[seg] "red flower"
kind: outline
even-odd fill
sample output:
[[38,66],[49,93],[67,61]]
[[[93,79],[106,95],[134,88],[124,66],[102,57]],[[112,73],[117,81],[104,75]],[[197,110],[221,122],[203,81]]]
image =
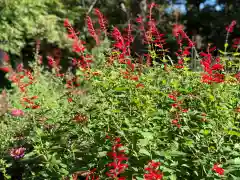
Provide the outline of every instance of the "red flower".
[[98,35],[97,35],[94,27],[93,24],[92,20],[90,16],[88,16],[87,15],[86,20],[88,31],[90,34],[95,40],[97,45],[99,45],[100,42],[99,41]]
[[178,104],[176,103],[172,104],[171,106],[175,108],[178,107]]
[[80,123],[85,123],[88,119],[88,117],[86,115],[79,113],[80,114],[76,114],[73,119],[75,122]]
[[15,109],[11,111],[11,115],[16,117],[21,116],[25,115],[23,114],[25,113],[21,110],[19,109]]
[[119,177],[120,174],[123,173],[128,166],[129,165],[125,163],[123,163],[128,161],[128,159],[124,153],[124,150],[122,150],[118,149],[122,147],[122,144],[120,144],[120,138],[116,138],[113,146],[112,147],[112,152],[110,152],[109,151],[108,156],[113,159],[113,162],[108,163],[107,166],[112,168],[105,174],[109,177],[113,179],[121,180],[125,180],[127,178],[125,177]]
[[174,24],[172,32],[175,37],[177,37],[182,30],[183,32],[184,25],[180,24]]
[[79,40],[76,39],[73,44],[72,47],[73,51],[79,53],[80,53],[84,52],[85,48],[79,41]]
[[150,4],[148,4],[148,8],[150,8],[150,9],[154,7],[155,7],[159,6],[155,3],[153,2]]
[[112,36],[114,39],[115,40],[115,44],[113,46],[120,50],[122,52],[122,56],[124,57],[127,50],[124,40],[124,39],[121,33],[118,28],[114,27],[112,34]]
[[179,120],[176,119],[172,120],[172,124],[176,125],[177,123],[178,125],[178,121]]
[[137,88],[141,87],[144,88],[144,84],[139,83],[139,84],[136,85],[136,89]]
[[235,48],[239,48],[240,44],[240,38],[235,38],[234,40],[233,38],[233,43],[232,47]]
[[223,68],[223,65],[219,64],[215,64],[212,66],[212,70],[223,70],[224,66]]
[[69,21],[70,20],[66,19],[64,21],[64,27],[69,27],[70,25]]
[[240,80],[240,72],[239,72],[233,76],[236,78],[239,82]]
[[131,69],[131,71],[134,71],[135,65],[130,61],[132,60],[128,60],[126,64],[128,65],[129,69]]
[[95,8],[94,11],[98,18],[98,22],[100,26],[102,31],[104,31],[105,35],[106,37],[107,35],[107,27],[106,29],[107,22],[105,18],[102,13],[101,13],[99,9]]
[[148,165],[145,169],[148,173],[144,174],[144,180],[161,180],[163,177],[163,175],[158,169],[160,165],[160,162],[158,162],[150,161]]
[[216,73],[210,73],[212,74],[207,73],[203,73],[202,76],[202,82],[204,83],[211,84],[215,82],[216,83],[220,83],[224,82],[224,74]]
[[92,72],[93,77],[94,76],[97,76],[101,74],[98,72]]
[[171,94],[169,94],[168,97],[173,100],[176,101],[177,99],[177,97],[175,95]]
[[230,33],[233,32],[234,26],[236,25],[236,21],[234,21],[236,20],[232,21],[230,25],[226,27],[226,31]]
[[202,74],[202,82],[204,83],[211,84],[212,82],[212,77],[210,75],[206,74]]
[[34,105],[30,108],[35,109],[39,109],[41,107],[38,105]]
[[7,53],[4,53],[4,57],[3,58],[5,62],[9,62],[9,57]]
[[10,72],[10,68],[6,67],[2,67],[1,66],[0,71],[2,71],[6,73]]
[[212,169],[212,170],[216,172],[217,174],[222,175],[224,174],[224,169],[220,167],[219,168],[219,164],[214,164],[214,165]]
[[179,122],[178,119],[174,119],[173,121],[172,119],[172,124],[178,127],[179,129],[181,126],[181,125],[177,123]]
[[26,148],[24,148],[20,147],[20,148],[11,149],[10,153],[11,157],[13,157],[15,159],[19,159],[23,157],[24,157]]
[[136,17],[136,22],[138,23],[142,23],[143,21],[143,19],[140,15],[137,19]]
[[95,168],[91,170],[88,175],[87,174],[86,180],[99,180],[99,176],[96,175],[95,177],[95,174],[96,168]]
[[138,76],[133,76],[132,75],[131,80],[138,81],[139,77],[138,79]]
[[190,55],[191,54],[189,50],[191,47],[186,47],[185,49],[184,47],[183,55],[186,56]]
[[188,109],[183,109],[182,112],[184,113],[188,112]]

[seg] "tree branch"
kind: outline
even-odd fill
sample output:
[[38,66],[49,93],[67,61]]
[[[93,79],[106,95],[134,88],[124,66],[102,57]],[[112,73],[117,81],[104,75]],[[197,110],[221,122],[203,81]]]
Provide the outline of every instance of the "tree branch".
[[94,2],[93,2],[88,10],[87,15],[90,13],[97,2],[99,0],[94,0]]

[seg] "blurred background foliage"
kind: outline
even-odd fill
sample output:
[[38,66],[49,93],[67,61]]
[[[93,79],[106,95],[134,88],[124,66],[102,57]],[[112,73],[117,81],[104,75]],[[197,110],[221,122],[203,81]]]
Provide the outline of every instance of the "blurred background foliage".
[[[94,41],[88,36],[86,27],[84,26],[86,13],[96,20],[92,12],[92,8],[99,8],[107,18],[109,27],[116,26],[121,29],[125,27],[130,20],[133,24],[137,15],[147,16],[148,9],[147,5],[151,1],[143,0],[38,0],[0,0],[0,9],[1,13],[0,20],[0,48],[9,53],[11,57],[14,61],[21,61],[28,58],[31,59],[33,55],[36,40],[41,40],[42,53],[52,50],[49,45],[65,50],[69,49],[70,45],[65,34],[65,30],[63,26],[63,20],[67,17],[77,30],[81,32],[81,38],[87,42],[89,48],[93,47]],[[162,33],[164,33],[169,47],[174,51],[177,47],[172,36],[172,24],[179,23],[184,25],[186,30],[191,37],[198,35],[202,38],[202,46],[205,47],[208,43],[212,43],[221,49],[223,49],[226,31],[225,28],[233,20],[239,21],[240,17],[239,0],[233,0],[229,1],[221,0],[156,0],[155,3],[159,5],[154,12],[154,16],[157,22],[157,25]],[[239,37],[238,25],[231,37]],[[138,46],[136,52],[143,47]],[[135,32],[138,32],[136,27]]]

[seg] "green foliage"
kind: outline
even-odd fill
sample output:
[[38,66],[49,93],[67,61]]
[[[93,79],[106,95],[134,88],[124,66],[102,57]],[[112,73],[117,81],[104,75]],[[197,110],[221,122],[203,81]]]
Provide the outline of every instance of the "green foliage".
[[[110,144],[104,140],[106,135],[120,137],[127,151],[129,167],[126,173],[129,179],[133,176],[139,179],[143,178],[143,169],[149,159],[157,160],[162,163],[161,170],[164,174],[164,179],[221,179],[211,169],[214,163],[222,163],[225,170],[224,178],[239,178],[239,156],[240,150],[239,145],[240,139],[238,123],[239,115],[235,112],[240,94],[238,85],[223,84],[207,85],[201,83],[199,74],[183,70],[169,69],[170,73],[158,67],[146,68],[138,82],[124,78],[120,72],[126,70],[116,66],[106,67],[100,66],[94,68],[90,72],[98,72],[100,76],[94,76],[81,87],[75,90],[88,91],[83,95],[69,95],[68,90],[61,84],[61,80],[48,73],[37,74],[39,69],[35,70],[37,79],[35,83],[28,87],[27,96],[38,96],[37,102],[41,105],[41,109],[26,109],[24,117],[16,117],[6,114],[1,121],[1,167],[8,169],[15,166],[25,168],[23,177],[34,179],[59,179],[69,176],[78,171],[84,171],[97,167],[100,178],[106,179],[103,173],[107,161],[106,154],[110,149]],[[173,102],[168,96],[174,91],[179,92],[178,99],[182,102],[181,106],[189,111],[185,113],[181,112],[180,129],[171,123],[177,109],[170,106]],[[9,149],[21,146],[27,148],[25,157],[17,161],[9,157]],[[18,91],[13,94],[9,95],[12,108],[23,109],[19,102],[23,95]],[[86,117],[86,121],[77,121],[73,120],[77,113]],[[144,84],[144,88],[135,88],[138,83]],[[206,121],[203,121],[203,113],[206,113]],[[74,100],[68,103],[70,97]],[[80,81],[84,76],[79,76]]]

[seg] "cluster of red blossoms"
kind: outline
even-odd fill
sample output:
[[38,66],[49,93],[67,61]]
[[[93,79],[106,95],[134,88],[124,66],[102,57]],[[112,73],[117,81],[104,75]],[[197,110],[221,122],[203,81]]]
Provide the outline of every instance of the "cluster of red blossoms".
[[185,113],[188,112],[188,109],[183,109],[182,106],[182,101],[179,101],[177,96],[180,94],[178,92],[174,92],[170,94],[167,96],[175,102],[171,105],[172,107],[177,109],[177,111],[175,111],[174,117],[176,118],[172,120],[172,124],[178,127],[179,129],[181,126],[181,124],[179,122],[181,118],[181,113]]
[[120,138],[116,138],[112,147],[112,151],[108,153],[108,155],[113,161],[107,164],[107,166],[111,168],[106,174],[109,177],[113,179],[120,180],[124,180],[127,178],[125,177],[120,177],[120,174],[123,173],[128,166],[128,164],[126,162],[128,161],[128,157],[125,154],[125,150],[121,150],[119,149],[123,146],[120,142]]
[[[184,68],[184,58],[185,58],[191,54],[190,52],[190,48],[191,49],[195,46],[194,42],[190,39],[184,31],[184,29],[183,31],[184,26],[180,24],[175,24],[173,27],[173,32],[172,30],[173,35],[177,40],[178,46],[179,44],[179,49],[177,53],[174,53],[177,55],[178,59],[178,65],[176,65],[176,68]],[[186,41],[188,45],[185,47],[183,47],[184,40],[185,41]]]
[[211,169],[214,171],[218,174],[220,175],[224,175],[224,169],[220,167],[219,168],[219,164],[214,164],[213,168]]
[[220,63],[220,58],[218,57],[216,58],[216,62],[213,66],[212,63],[213,56],[212,58],[211,52],[215,50],[216,49],[215,47],[208,50],[208,53],[201,52],[200,54],[203,58],[201,62],[201,65],[202,63],[204,69],[204,73],[202,75],[202,82],[205,83],[210,84],[215,83],[219,83],[224,82],[224,74],[222,74],[218,71],[224,70],[224,66],[221,64]]
[[[36,103],[33,101],[39,98],[36,96],[28,97],[27,94],[27,87],[33,84],[35,80],[35,78],[32,73],[28,70],[24,70],[22,67],[22,65],[19,65],[18,69],[18,73],[13,73],[10,77],[13,83],[17,85],[24,97],[21,100],[21,104],[26,108],[37,109],[41,107]],[[28,82],[23,82],[23,79],[26,78],[28,79]]]
[[[120,174],[124,172],[128,167],[127,160],[128,162],[128,158],[125,153],[125,150],[121,150],[121,149],[123,145],[119,142],[121,141],[120,138],[116,138],[112,147],[112,151],[108,153],[108,156],[114,160],[106,165],[109,167],[111,167],[111,169],[105,174],[109,177],[115,180],[124,180],[127,178],[125,177],[120,177]],[[163,173],[159,171],[160,162],[150,161],[145,169],[145,171],[147,171],[148,172],[144,174],[144,180],[161,180],[163,177]],[[110,139],[109,135],[108,137],[107,135],[107,139]]]
[[147,172],[148,173],[144,174],[144,180],[161,180],[163,178],[163,174],[159,169],[160,164],[161,164],[160,162],[150,161],[148,165],[145,169]]
[[21,147],[19,148],[15,148],[10,150],[10,156],[14,158],[15,159],[19,159],[23,157],[24,157],[26,148]]

